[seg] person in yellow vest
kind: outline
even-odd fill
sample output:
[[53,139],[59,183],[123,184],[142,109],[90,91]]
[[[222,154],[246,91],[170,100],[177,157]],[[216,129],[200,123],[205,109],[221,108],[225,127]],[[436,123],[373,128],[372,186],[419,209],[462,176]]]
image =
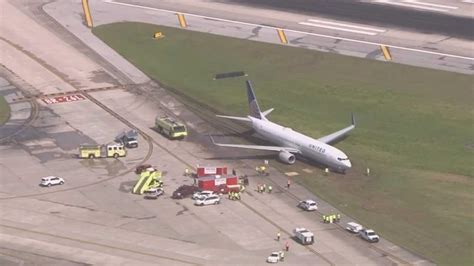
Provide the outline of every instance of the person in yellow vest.
[[323,215],[323,222],[326,223],[326,215]]
[[329,223],[333,223],[333,218],[331,214],[329,217]]
[[263,184],[263,187],[262,192],[265,192],[267,187],[266,188],[266,184]]
[[341,215],[339,214],[337,214],[337,221],[339,222],[341,218]]
[[272,187],[270,184],[268,187],[268,193],[271,193],[272,191]]

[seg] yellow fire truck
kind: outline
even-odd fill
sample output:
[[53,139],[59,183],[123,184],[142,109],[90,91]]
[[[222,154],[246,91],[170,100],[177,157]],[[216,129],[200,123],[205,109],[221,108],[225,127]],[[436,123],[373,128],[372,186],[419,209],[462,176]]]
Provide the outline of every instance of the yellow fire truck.
[[169,117],[156,117],[155,124],[156,130],[160,133],[166,136],[171,139],[181,139],[187,136],[187,131],[186,126],[182,123],[176,121]]
[[116,158],[121,157],[125,157],[126,155],[127,154],[123,144],[119,143],[111,143],[113,144],[101,145],[81,145],[79,148],[79,158],[83,159],[88,158],[90,159],[99,158],[111,157]]

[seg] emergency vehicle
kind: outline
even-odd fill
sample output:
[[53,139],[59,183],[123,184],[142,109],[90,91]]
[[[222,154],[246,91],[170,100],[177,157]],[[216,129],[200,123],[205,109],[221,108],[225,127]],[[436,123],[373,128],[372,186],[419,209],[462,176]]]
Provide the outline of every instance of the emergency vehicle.
[[119,143],[112,143],[114,144],[100,145],[81,145],[79,148],[79,158],[83,159],[86,158],[92,159],[97,158],[114,157],[112,158],[125,157],[126,155],[126,151],[123,144]]
[[157,131],[171,139],[181,139],[187,136],[187,131],[186,126],[182,123],[176,121],[169,117],[156,117],[155,122],[155,126]]

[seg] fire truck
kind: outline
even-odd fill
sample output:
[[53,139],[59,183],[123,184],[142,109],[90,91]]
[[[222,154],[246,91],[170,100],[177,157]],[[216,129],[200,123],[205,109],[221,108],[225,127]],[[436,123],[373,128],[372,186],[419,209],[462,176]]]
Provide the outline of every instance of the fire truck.
[[183,123],[176,121],[169,117],[156,117],[155,122],[155,126],[157,131],[170,139],[181,139],[187,136],[187,131],[186,127]]
[[79,158],[83,159],[87,158],[91,159],[98,158],[106,158],[111,157],[116,158],[121,157],[125,157],[127,153],[126,152],[124,145],[120,143],[110,143],[112,144],[102,145],[90,145],[86,144],[79,147]]

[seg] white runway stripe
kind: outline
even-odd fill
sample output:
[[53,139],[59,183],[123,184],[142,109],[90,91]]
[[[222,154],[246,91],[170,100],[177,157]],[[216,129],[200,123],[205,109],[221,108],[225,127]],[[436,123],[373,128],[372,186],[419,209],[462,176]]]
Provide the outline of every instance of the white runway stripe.
[[434,7],[446,9],[458,9],[458,7],[452,6],[443,5],[430,3],[426,2],[423,2],[415,0],[404,0],[404,2],[411,3],[418,5],[422,5]]
[[312,22],[326,24],[339,26],[349,28],[359,29],[364,30],[378,32],[384,32],[387,30],[384,30],[376,28],[369,27],[343,23],[339,23],[320,20],[312,19],[308,19],[309,22]]
[[420,5],[414,3],[402,2],[395,2],[391,0],[377,0],[373,1],[376,3],[380,3],[393,5],[407,7],[411,8],[427,10],[432,11],[442,12],[446,12],[450,11],[449,9],[439,8]]
[[303,25],[316,27],[330,29],[355,33],[363,34],[372,36],[378,34],[374,32],[360,31],[362,30],[356,30],[344,28],[332,26],[327,25],[317,24],[306,22],[300,22],[297,24]]

